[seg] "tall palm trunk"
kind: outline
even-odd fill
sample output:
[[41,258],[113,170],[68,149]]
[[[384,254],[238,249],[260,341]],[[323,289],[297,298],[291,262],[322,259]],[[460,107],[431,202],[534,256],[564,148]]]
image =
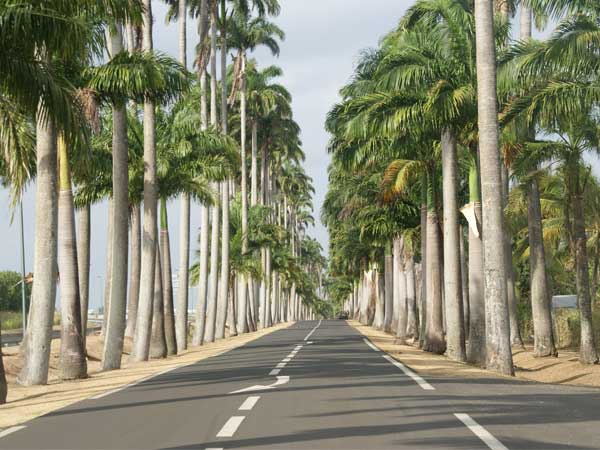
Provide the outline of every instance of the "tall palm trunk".
[[475,0],[476,50],[477,66],[478,115],[479,143],[482,185],[484,288],[486,311],[486,368],[508,375],[513,375],[513,369],[507,301],[506,271],[505,266],[502,202],[502,187],[500,169],[496,69],[496,58],[492,0]]
[[534,332],[534,356],[538,357],[553,356],[557,355],[554,339],[551,311],[551,295],[549,291],[547,282],[545,253],[542,228],[542,215],[539,190],[537,180],[532,180],[529,186],[528,197],[528,226],[530,249],[530,268],[532,313]]
[[155,265],[153,301],[153,307],[152,328],[149,355],[152,358],[165,358],[167,355],[167,344],[165,336],[165,322],[163,289],[162,278],[162,269],[160,249],[157,243],[155,253]]
[[[111,370],[120,368],[126,322],[127,294],[129,204],[128,193],[128,150],[127,127],[127,114],[125,101],[113,104],[113,139],[112,143],[113,157],[112,171],[113,179],[113,220],[111,282],[110,300],[108,312],[108,317],[102,364],[103,370]],[[123,50],[122,33],[121,25],[117,25],[111,36],[111,56],[115,56]]]
[[392,252],[392,272],[393,276],[392,281],[393,307],[393,317],[391,326],[391,330],[394,331],[398,329],[399,314],[401,314],[400,301],[399,281],[401,266],[401,251],[402,241],[400,237],[396,237],[393,239]]
[[[247,190],[248,182],[247,178],[246,149],[246,58],[245,51],[241,50],[241,77],[242,77],[240,97],[241,131],[240,139],[241,153],[241,202],[242,206],[241,215],[242,221],[241,225],[242,229],[242,254],[245,255],[248,251],[248,194]],[[247,333],[246,323],[247,301],[247,280],[243,273],[238,275],[240,279],[239,288],[239,317],[238,328],[240,333]]]
[[[230,296],[233,304],[236,299],[230,295],[231,282],[229,258],[230,256],[230,192],[229,188],[230,180],[226,179],[221,185],[222,228],[221,235],[221,275],[219,289],[219,301],[223,310],[220,324],[217,328],[217,338],[224,338],[225,326],[224,322],[230,313],[233,319],[229,321],[231,334],[238,334],[235,331],[235,311],[233,307],[229,312]],[[227,135],[228,131],[227,118],[227,53],[226,18],[225,1],[223,0],[221,4],[222,27],[220,32],[221,36],[221,124],[221,131],[223,135]]]
[[423,349],[425,337],[425,330],[427,319],[427,275],[426,271],[427,249],[427,180],[427,175],[424,171],[421,178],[421,195],[420,218],[421,250],[421,281],[420,300],[419,317],[420,321],[419,340],[419,347]]
[[112,250],[113,248],[113,241],[114,209],[113,207],[114,203],[112,197],[109,197],[108,202],[107,236],[104,283],[103,298],[103,316],[101,330],[101,336],[105,336],[107,327],[110,301],[111,290],[113,254]]
[[[190,197],[188,193],[183,193],[180,198],[180,229],[178,282],[176,310],[175,324],[177,351],[182,351],[187,349],[188,324],[188,299],[190,244]],[[187,70],[187,0],[179,0],[179,9],[178,13],[179,23],[179,61]]]
[[581,185],[579,165],[570,171],[570,190],[569,195],[573,209],[573,241],[574,257],[576,264],[576,280],[580,322],[580,362],[584,364],[595,364],[599,362],[598,352],[596,348],[592,318],[592,306],[590,294],[589,277],[589,270],[587,250],[587,239],[585,227],[585,220],[583,202],[583,189]]
[[469,315],[469,339],[467,349],[467,358],[469,362],[481,365],[485,363],[486,348],[485,343],[485,304],[483,288],[483,259],[481,235],[480,230],[481,214],[480,180],[477,162],[473,160],[471,164],[469,176],[469,184],[470,206],[473,212],[474,220],[469,226],[468,239],[469,239],[468,250]]
[[172,272],[171,266],[170,241],[168,223],[166,199],[161,198],[160,203],[161,226],[160,233],[160,246],[162,277],[162,290],[164,309],[164,321],[165,337],[168,355],[172,355],[177,354],[177,348],[173,299]]
[[34,276],[29,326],[27,328],[27,342],[23,368],[18,377],[18,383],[25,385],[38,385],[47,383],[51,340],[56,294],[57,258],[57,222],[58,218],[57,185],[57,166],[56,133],[54,125],[39,108],[37,120],[36,143],[37,168],[36,187]]
[[196,314],[195,331],[192,344],[196,346],[203,344],[206,330],[207,306],[208,270],[209,242],[209,208],[201,204],[200,246],[199,276],[198,297]]
[[396,338],[395,342],[399,344],[406,344],[406,334],[408,319],[407,315],[408,311],[407,304],[407,288],[405,267],[403,263],[404,243],[403,238],[401,240],[399,248],[398,275],[397,292],[398,300],[398,318],[397,327],[395,331]]
[[444,223],[443,227],[444,235],[443,243],[444,249],[444,291],[445,297],[447,354],[449,358],[463,363],[466,359],[464,321],[462,298],[462,281],[460,259],[459,211],[457,197],[458,172],[456,139],[452,130],[447,127],[442,134],[442,162],[443,184],[443,213]]
[[91,207],[88,203],[78,211],[78,227],[77,234],[79,238],[77,242],[78,264],[78,277],[80,293],[81,317],[82,338],[84,351],[86,351],[86,342],[88,318],[89,296],[90,255],[91,223]]
[[[208,323],[206,329],[209,336],[205,339],[210,342],[214,341],[216,336],[224,336],[224,319],[223,322],[223,331],[218,330],[218,326],[221,322],[219,315],[226,317],[227,298],[225,304],[219,303],[218,294],[219,266],[219,229],[220,213],[219,204],[217,203],[212,207],[211,246],[210,267],[208,301]],[[218,13],[216,1],[212,1],[210,7],[210,15],[211,19],[210,32],[211,36],[210,77],[211,86],[210,93],[210,107],[211,125],[216,129],[218,125],[217,96],[217,31]],[[213,183],[213,191],[218,199],[220,192],[219,183]]]
[[[144,101],[143,128],[144,138],[144,202],[142,252],[142,259],[140,283],[140,295],[138,307],[138,314],[132,355],[133,361],[142,361],[147,360],[149,356],[152,325],[156,258],[157,244],[157,186],[155,132],[155,112],[153,99],[147,97]],[[143,50],[152,52],[153,48],[152,35],[152,21],[151,0],[144,0]]]
[[428,199],[427,203],[426,250],[426,281],[427,285],[426,289],[427,295],[425,302],[427,311],[426,317],[425,334],[423,348],[426,351],[441,354],[446,350],[446,344],[444,339],[443,326],[442,274],[441,236],[439,218],[437,208],[437,189],[434,171],[432,168],[428,174]]
[[127,312],[127,321],[126,325],[125,336],[130,338],[134,336],[138,309],[140,282],[141,256],[141,213],[139,205],[133,205],[131,208],[131,265]]
[[384,325],[384,330],[388,332],[392,331],[393,318],[395,314],[394,301],[394,284],[393,243],[391,241],[386,244],[385,251],[384,273],[385,275],[385,302]]
[[460,258],[461,264],[462,293],[464,320],[465,336],[468,341],[470,311],[469,300],[469,289],[468,272],[466,252],[463,226],[461,225],[459,229]]
[[67,144],[61,135],[58,146],[59,163],[58,234],[58,260],[60,275],[61,331],[61,347],[59,363],[61,379],[78,379],[87,377],[87,363],[83,343],[81,323],[81,309],[79,293],[79,288],[76,237],[75,232],[75,217]]
[[[206,321],[208,280],[209,230],[209,208],[203,203],[200,209],[201,220],[200,231],[199,267],[198,298],[196,308],[196,315],[193,345],[202,345],[204,341]],[[206,70],[202,70],[200,77],[200,105],[201,127],[203,131],[207,129],[208,121],[207,94],[206,90],[207,84]],[[203,8],[203,15],[206,15],[206,0],[203,0],[202,4]],[[204,26],[206,19],[200,18],[200,27]],[[202,36],[202,29],[199,34]]]
[[407,253],[404,263],[404,265],[406,276],[406,292],[407,314],[406,339],[418,340],[419,331],[418,322],[418,315],[416,297],[416,285],[415,274],[414,259],[412,255]]

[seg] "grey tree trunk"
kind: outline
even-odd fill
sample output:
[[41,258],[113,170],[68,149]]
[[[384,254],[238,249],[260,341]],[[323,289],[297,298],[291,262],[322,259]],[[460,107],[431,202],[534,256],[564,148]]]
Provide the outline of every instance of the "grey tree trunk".
[[139,295],[140,287],[141,253],[141,213],[139,205],[133,205],[131,209],[131,270],[130,275],[127,314],[127,320],[125,336],[132,338],[135,333],[136,322],[138,310]]
[[[112,146],[113,162],[112,166],[113,186],[113,220],[111,278],[111,289],[102,365],[103,370],[112,370],[120,368],[126,322],[128,259],[129,193],[128,182],[129,177],[128,168],[128,148],[126,103],[113,104],[113,137]],[[123,50],[122,33],[121,25],[117,25],[114,32],[111,36],[112,56],[116,55]]]
[[407,254],[404,262],[404,266],[406,275],[406,293],[407,315],[406,338],[412,340],[413,342],[418,340],[419,333],[417,304],[416,297],[416,285],[414,261],[413,256]]
[[87,377],[87,363],[83,343],[81,323],[81,309],[79,291],[77,248],[75,230],[75,215],[71,185],[67,145],[62,136],[59,140],[59,157],[60,173],[59,178],[58,215],[58,263],[60,274],[61,334],[61,346],[59,362],[60,378],[66,380],[83,378]]
[[407,312],[408,314],[407,289],[407,284],[405,268],[403,262],[404,244],[403,241],[400,250],[400,258],[398,269],[398,291],[399,305],[397,329],[395,331],[396,338],[394,342],[402,345],[406,344],[406,333],[408,321]]
[[112,270],[112,265],[113,259],[112,255],[113,237],[114,215],[113,200],[111,196],[108,200],[108,214],[106,254],[103,299],[103,316],[101,330],[101,336],[105,336],[107,326],[109,310],[111,290]]
[[[150,342],[153,319],[153,313],[156,255],[158,245],[157,238],[157,188],[154,103],[149,97],[144,100],[143,128],[144,132],[144,192],[142,250],[142,258],[140,284],[140,295],[138,307],[138,313],[132,355],[133,361],[143,361],[148,359],[150,350]],[[151,0],[144,0],[145,11],[144,16],[143,39],[143,50],[148,51],[153,51],[152,34],[152,21]]]
[[375,313],[372,326],[377,329],[383,329],[384,313],[385,305],[384,296],[379,294],[379,274],[381,273],[381,269],[377,266],[376,273],[377,273],[374,281],[375,299]]
[[460,251],[461,267],[462,296],[463,304],[464,325],[465,333],[465,339],[468,339],[469,327],[469,316],[470,312],[469,301],[468,275],[468,271],[465,244],[464,233],[462,225],[459,228]]
[[423,345],[423,349],[429,352],[443,354],[446,349],[443,330],[442,277],[442,256],[440,253],[440,232],[438,215],[436,211],[430,209],[427,214],[427,224],[426,233],[427,237],[426,252],[426,281],[427,285],[426,290],[427,294],[426,301],[426,314],[425,336]]
[[444,254],[444,290],[445,296],[447,356],[454,360],[464,362],[466,357],[464,323],[462,295],[462,283],[460,257],[459,210],[457,196],[458,172],[458,163],[456,139],[452,130],[447,128],[443,131],[441,140],[442,154],[443,196],[443,228],[444,236],[443,240]]
[[78,275],[80,295],[82,336],[84,352],[86,349],[86,342],[88,318],[89,300],[89,286],[90,264],[90,250],[91,228],[91,207],[88,203],[78,211],[78,227],[77,234],[79,237],[77,243],[78,247],[77,251],[78,255]]
[[483,226],[484,291],[486,310],[486,368],[507,375],[514,374],[510,341],[510,330],[508,314],[504,238],[502,206],[502,186],[500,172],[500,166],[497,95],[495,38],[492,0],[475,0],[476,49],[477,67],[479,148],[481,165]]
[[[229,233],[230,195],[230,180],[225,180],[221,185],[221,206],[222,210],[221,237],[221,267],[218,299],[219,307],[217,318],[217,339],[225,337],[225,322],[229,322],[230,326],[230,334],[238,334],[235,325],[231,320],[227,320],[229,315],[235,316],[235,309],[231,309],[229,306],[230,301],[234,298],[230,284],[231,280],[229,263],[230,243]],[[221,78],[221,132],[227,136],[227,83],[225,82],[227,75],[227,50],[226,21],[225,10],[221,10],[223,14],[220,34]]]
[[[483,288],[483,278],[482,274],[483,262],[482,244],[481,237],[476,235],[471,227],[469,227],[469,246],[468,244],[469,259],[468,263],[469,269],[469,338],[467,350],[467,358],[469,362],[480,365],[485,364],[485,304]],[[480,222],[481,212],[481,203],[475,202],[473,206],[478,223]]]
[[175,320],[173,300],[172,271],[171,267],[170,240],[168,228],[168,222],[166,200],[161,199],[161,221],[160,244],[162,287],[162,293],[164,309],[164,322],[165,338],[167,350],[167,355],[172,355],[177,354],[177,346],[175,326]]
[[542,230],[542,215],[539,190],[537,180],[533,179],[529,185],[528,198],[528,225],[530,252],[530,279],[533,323],[534,331],[534,356],[538,357],[557,356],[553,333],[553,327],[551,311],[551,294],[548,288],[547,282],[545,253]]
[[[246,55],[242,49],[241,56],[241,71],[242,83],[240,95],[241,134],[240,135],[241,159],[241,201],[242,255],[248,253],[248,194],[247,190],[248,184],[247,176],[246,151],[246,80]],[[247,302],[247,282],[244,274],[239,274],[240,281],[239,286],[239,319],[238,326],[239,332],[243,334],[247,332],[246,324]]]
[[[211,208],[212,223],[211,228],[210,257],[210,270],[208,287],[207,308],[205,331],[205,336],[204,340],[207,342],[214,342],[216,335],[215,327],[216,328],[218,283],[219,247],[219,218],[220,214],[218,206],[216,205]],[[217,193],[220,191],[217,183],[213,184],[213,190]]]
[[571,190],[571,195],[573,210],[573,218],[574,244],[576,268],[576,278],[579,312],[581,328],[580,343],[580,362],[584,364],[597,364],[599,360],[595,342],[592,315],[592,307],[590,294],[589,277],[589,271],[587,249],[587,239],[585,227],[585,221],[582,190],[580,186],[579,175],[579,166],[576,170],[576,175],[572,177],[576,188]]
[[153,299],[153,306],[152,329],[149,355],[152,358],[165,358],[167,355],[167,345],[165,337],[164,299],[163,294],[161,258],[159,247],[157,244],[156,251],[154,288]]
[[428,224],[427,217],[427,206],[426,202],[427,190],[427,185],[426,178],[424,175],[422,182],[420,221],[421,235],[421,260],[420,281],[421,279],[419,318],[420,320],[419,347],[423,349],[425,337],[425,330],[427,319],[427,273],[426,269],[427,251],[427,228]]
[[[180,237],[177,301],[175,323],[176,338],[177,344],[177,351],[182,351],[187,349],[188,324],[188,296],[189,274],[190,236],[190,199],[189,194],[185,193],[180,196]],[[187,69],[187,0],[179,0],[179,59],[181,64]]]
[[18,377],[18,382],[23,385],[38,385],[47,384],[50,353],[50,349],[56,294],[58,213],[57,188],[57,165],[56,132],[52,121],[43,119],[44,113],[40,110],[37,117],[36,146],[37,165],[36,188],[34,277],[29,326],[27,328],[27,342],[23,367]]
[[392,248],[394,243],[390,242],[386,245],[385,264],[384,270],[385,280],[385,303],[384,326],[384,331],[391,332],[392,330],[393,319],[395,314],[394,303],[394,287],[393,252]]
[[[209,209],[202,203],[200,212],[201,216],[200,237],[199,274],[198,289],[198,299],[196,307],[196,313],[194,335],[192,340],[193,346],[202,345],[204,341],[206,318],[206,304],[208,276],[209,226]],[[201,130],[206,130],[208,125],[207,91],[207,75],[205,69],[199,74],[200,82],[200,104]],[[199,20],[199,34],[202,40],[207,23],[207,0],[201,0],[201,16]]]
[[399,288],[399,279],[401,270],[402,246],[401,238],[397,237],[393,240],[392,260],[393,280],[392,287],[393,291],[393,313],[392,330],[395,331],[398,327],[399,315],[401,314]]
[[204,344],[207,304],[208,270],[209,240],[209,208],[201,204],[200,246],[199,276],[198,297],[196,314],[195,331],[192,344],[196,346]]

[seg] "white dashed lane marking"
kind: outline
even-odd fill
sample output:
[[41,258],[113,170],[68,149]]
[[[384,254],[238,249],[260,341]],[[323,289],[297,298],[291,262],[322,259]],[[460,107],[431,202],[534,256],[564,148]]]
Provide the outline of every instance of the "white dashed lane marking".
[[304,341],[308,341],[308,340],[310,337],[316,330],[321,324],[322,320],[319,320],[318,324],[312,329],[304,339]]
[[250,396],[245,400],[239,408],[239,410],[244,411],[248,411],[252,410],[260,398],[260,396]]
[[488,431],[484,427],[479,424],[467,414],[461,413],[454,413],[455,417],[459,419],[471,431],[478,437],[492,450],[507,450],[509,449],[505,446]]
[[232,437],[236,432],[239,427],[246,417],[244,416],[232,416],[225,424],[222,428],[217,435],[218,438],[225,438]]

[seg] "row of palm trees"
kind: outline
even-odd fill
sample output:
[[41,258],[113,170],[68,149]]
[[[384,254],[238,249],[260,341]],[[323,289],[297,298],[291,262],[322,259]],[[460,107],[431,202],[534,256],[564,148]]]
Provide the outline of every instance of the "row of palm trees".
[[[341,90],[342,101],[330,111],[326,126],[332,136],[329,150],[334,157],[329,172],[330,185],[322,217],[331,234],[329,293],[363,322],[395,333],[399,342],[411,340],[427,351],[446,354],[454,360],[471,362],[505,374],[513,374],[511,346],[523,346],[518,313],[528,301],[517,301],[517,285],[531,304],[535,357],[556,356],[550,297],[562,287],[551,279],[547,257],[561,254],[563,267],[573,267],[570,286],[577,290],[580,330],[580,362],[589,364],[598,362],[593,330],[590,273],[596,281],[598,269],[588,263],[588,247],[594,249],[595,212],[583,201],[597,196],[596,182],[583,156],[599,150],[598,87],[598,37],[600,33],[600,11],[595,2],[552,0],[497,1],[485,0],[417,0],[400,21],[398,28],[384,37],[379,48],[363,53],[352,81]],[[549,40],[537,41],[531,38],[533,17],[539,25],[555,19],[559,23]],[[558,177],[564,181],[561,198],[549,198],[551,190],[540,191],[541,182]],[[513,38],[514,13],[520,12],[520,36]],[[564,207],[558,218],[550,206],[558,202]],[[522,266],[522,257],[529,259],[529,267]]]
[[[153,17],[151,0],[3,1],[0,5],[3,76],[0,107],[2,154],[1,175],[16,199],[31,179],[36,183],[36,221],[34,279],[27,333],[22,346],[24,365],[17,381],[25,385],[45,384],[48,380],[52,324],[56,299],[56,283],[60,280],[61,330],[60,374],[64,380],[87,377],[86,333],[89,292],[91,205],[109,199],[109,215],[102,367],[105,371],[121,367],[125,337],[133,339],[131,358],[136,362],[173,355],[185,350],[191,333],[194,346],[292,319],[312,317],[325,307],[318,294],[325,264],[318,243],[306,235],[311,210],[312,182],[304,171],[299,126],[293,121],[290,93],[275,80],[283,74],[278,67],[261,68],[247,54],[259,46],[267,46],[277,55],[284,33],[267,18],[280,12],[277,0],[171,0],[168,18],[179,22],[180,54],[179,62],[153,49]],[[178,198],[181,205],[177,299],[173,293],[171,249],[167,203]],[[201,222],[198,261],[190,266],[190,219],[196,200],[200,205]],[[186,26],[189,16],[199,20],[194,75],[187,70]],[[193,330],[189,329],[187,285],[198,284],[197,310]],[[6,382],[0,356],[0,402],[6,400]],[[228,65],[227,51],[237,50],[233,63]],[[217,56],[221,55],[219,81]]]

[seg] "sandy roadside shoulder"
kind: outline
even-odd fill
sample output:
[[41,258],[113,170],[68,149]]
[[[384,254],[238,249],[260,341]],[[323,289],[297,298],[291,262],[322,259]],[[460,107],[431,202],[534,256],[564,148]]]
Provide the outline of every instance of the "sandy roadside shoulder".
[[49,383],[44,386],[21,386],[16,384],[15,376],[21,366],[21,359],[18,354],[18,347],[4,349],[4,360],[7,367],[8,389],[8,399],[5,405],[0,406],[0,429],[11,427],[101,393],[117,389],[147,377],[151,377],[165,371],[187,365],[221,354],[276,331],[289,327],[293,323],[283,323],[270,328],[221,340],[199,347],[192,347],[176,356],[163,359],[137,363],[128,362],[128,355],[124,355],[122,369],[108,372],[101,372],[100,362],[96,356],[102,346],[100,336],[88,337],[88,352],[92,358],[88,362],[88,379],[64,382],[58,379],[56,365],[60,343],[59,339],[53,340]]
[[[513,347],[513,360],[515,367],[515,375],[516,379],[546,383],[595,387],[600,387],[600,365],[583,365],[579,363],[577,352],[569,350],[559,350],[559,357],[537,358],[533,357],[531,345],[523,349]],[[348,323],[366,337],[376,346],[420,374],[425,375],[480,378],[503,377],[502,375],[470,365],[449,360],[446,356],[429,353],[409,345],[398,345],[393,343],[395,339],[393,335],[372,328],[350,319]]]

